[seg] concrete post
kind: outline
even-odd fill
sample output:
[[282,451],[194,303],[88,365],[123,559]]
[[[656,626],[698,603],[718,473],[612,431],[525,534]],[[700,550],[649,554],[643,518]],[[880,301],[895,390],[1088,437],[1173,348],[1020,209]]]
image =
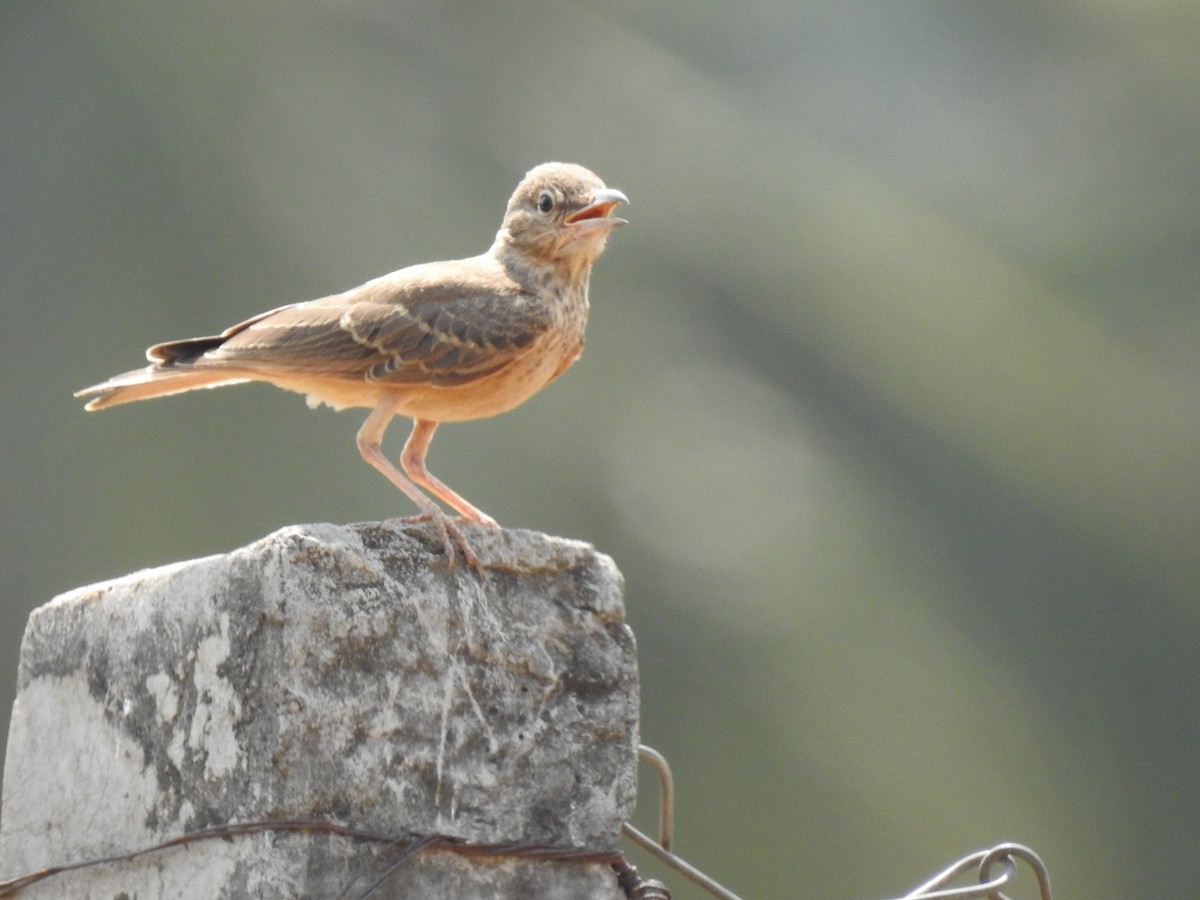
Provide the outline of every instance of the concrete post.
[[[439,834],[469,842],[611,850],[633,805],[636,786],[638,691],[634,639],[623,618],[622,579],[611,560],[585,545],[526,532],[466,528],[471,544],[488,568],[487,577],[461,566],[449,570],[433,531],[420,525],[291,526],[232,553],[164,567],[66,593],[32,613],[24,638],[3,783],[0,877],[133,851],[203,828],[262,820],[322,821],[394,837]],[[20,892],[21,898],[230,898],[359,896],[396,856],[395,846],[325,832],[270,831],[186,844],[116,864],[64,873]],[[621,896],[607,864],[461,855],[429,849],[403,862],[371,896],[375,898],[613,898]]]

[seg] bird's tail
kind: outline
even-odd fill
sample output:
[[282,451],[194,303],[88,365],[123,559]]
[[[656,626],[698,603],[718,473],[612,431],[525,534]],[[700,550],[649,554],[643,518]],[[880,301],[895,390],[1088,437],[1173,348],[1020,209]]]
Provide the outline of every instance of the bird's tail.
[[153,365],[116,376],[104,382],[76,392],[75,397],[95,396],[85,407],[90,412],[130,402],[171,395],[193,390],[242,383],[248,380],[245,376],[226,371]]

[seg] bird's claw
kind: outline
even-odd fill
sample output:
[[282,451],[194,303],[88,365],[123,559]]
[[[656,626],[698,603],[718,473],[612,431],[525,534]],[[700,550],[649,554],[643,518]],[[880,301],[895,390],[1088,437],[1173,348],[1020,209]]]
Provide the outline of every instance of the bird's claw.
[[[460,552],[466,563],[482,576],[486,576],[486,567],[471,547],[458,524],[452,517],[439,511],[422,513],[412,516],[389,519],[388,521],[395,524],[415,524],[432,522],[436,525],[447,560],[448,567],[453,567]],[[476,523],[466,518],[462,519],[465,524],[484,524],[498,528],[498,523],[486,516],[486,520]]]
[[437,522],[447,556],[448,566],[453,567],[456,559],[455,546],[461,551],[464,561],[472,568],[482,576],[486,576],[486,571],[483,563],[473,550],[458,526],[453,520],[443,515]]

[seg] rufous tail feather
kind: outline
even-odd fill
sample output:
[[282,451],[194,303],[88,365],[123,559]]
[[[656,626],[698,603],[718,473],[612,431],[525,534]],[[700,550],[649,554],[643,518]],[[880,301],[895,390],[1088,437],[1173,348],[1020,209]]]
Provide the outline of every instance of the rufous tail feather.
[[152,366],[115,376],[102,383],[76,392],[75,397],[97,395],[84,408],[90,411],[99,410],[126,403],[176,394],[198,389],[210,388],[246,382],[247,378],[226,372],[197,370],[188,368],[162,368]]

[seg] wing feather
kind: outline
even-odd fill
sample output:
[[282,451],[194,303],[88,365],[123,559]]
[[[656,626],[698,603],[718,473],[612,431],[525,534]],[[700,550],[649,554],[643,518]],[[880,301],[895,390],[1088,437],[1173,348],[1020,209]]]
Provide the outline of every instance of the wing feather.
[[420,277],[405,277],[406,269],[343,294],[277,308],[236,325],[217,336],[156,345],[147,354],[163,366],[223,367],[403,384],[460,385],[495,373],[521,357],[554,324],[554,312],[546,303],[504,278],[436,277],[433,266],[421,266]]

